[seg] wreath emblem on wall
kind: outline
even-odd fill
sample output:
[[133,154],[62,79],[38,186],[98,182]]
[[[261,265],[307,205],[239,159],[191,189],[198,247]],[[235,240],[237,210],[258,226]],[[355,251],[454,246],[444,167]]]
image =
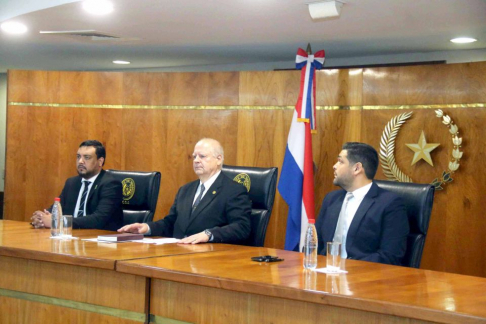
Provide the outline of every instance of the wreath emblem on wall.
[[[402,125],[412,116],[412,112],[403,113],[392,118],[386,125],[381,138],[380,145],[379,159],[385,175],[389,180],[401,182],[413,182],[412,179],[400,170],[395,161],[394,153],[395,145],[395,140]],[[442,190],[445,185],[453,181],[451,175],[459,169],[460,164],[459,162],[463,155],[461,150],[462,139],[459,135],[459,130],[457,125],[453,121],[450,116],[447,115],[440,109],[435,110],[436,118],[441,118],[443,123],[447,128],[452,137],[453,148],[451,154],[451,159],[448,165],[448,169],[443,171],[441,175],[434,179],[431,183],[437,190]]]

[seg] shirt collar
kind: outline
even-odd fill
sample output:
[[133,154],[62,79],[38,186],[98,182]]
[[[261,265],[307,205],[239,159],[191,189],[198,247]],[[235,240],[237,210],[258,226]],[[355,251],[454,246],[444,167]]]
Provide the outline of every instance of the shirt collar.
[[88,179],[81,178],[81,182],[83,183],[83,181],[88,181],[92,183],[90,184],[94,183],[97,178],[101,172],[96,175]]
[[[205,190],[206,190],[211,187],[214,182],[221,172],[221,170],[220,170],[211,177],[204,183]],[[200,181],[199,187],[200,186],[202,182]]]
[[359,188],[352,192],[354,198],[361,200],[364,198],[369,191],[372,185],[372,182],[368,184],[360,188]]

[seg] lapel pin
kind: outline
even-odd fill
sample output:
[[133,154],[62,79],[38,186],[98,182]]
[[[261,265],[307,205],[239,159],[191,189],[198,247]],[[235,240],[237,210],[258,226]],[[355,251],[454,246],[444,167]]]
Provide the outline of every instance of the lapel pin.
[[212,193],[213,195],[216,194],[216,191],[213,191]]
[[94,189],[96,190],[98,185],[96,185]]

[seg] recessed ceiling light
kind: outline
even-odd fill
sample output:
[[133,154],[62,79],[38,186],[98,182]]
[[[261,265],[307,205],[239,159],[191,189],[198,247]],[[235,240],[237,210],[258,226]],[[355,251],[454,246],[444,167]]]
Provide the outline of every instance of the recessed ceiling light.
[[6,22],[1,24],[1,28],[4,32],[12,34],[21,34],[26,32],[27,31],[27,27],[23,24],[16,22]]
[[467,37],[458,37],[460,38],[455,38],[450,40],[451,42],[459,44],[463,44],[476,42],[477,40],[473,38]]
[[114,60],[113,63],[116,64],[129,64],[132,62],[120,60]]
[[95,15],[105,15],[111,13],[113,10],[113,5],[110,1],[104,0],[87,0],[83,2],[83,8],[88,12]]

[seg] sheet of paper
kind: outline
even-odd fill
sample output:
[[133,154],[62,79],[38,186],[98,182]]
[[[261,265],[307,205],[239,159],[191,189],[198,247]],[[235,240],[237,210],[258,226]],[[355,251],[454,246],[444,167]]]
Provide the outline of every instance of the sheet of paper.
[[345,270],[341,270],[341,269],[337,271],[333,270],[330,270],[326,268],[316,268],[318,269],[314,269],[314,271],[329,274],[344,274],[349,272]]
[[159,245],[164,244],[177,243],[181,240],[180,239],[170,238],[162,238],[160,239],[152,239],[154,244]]
[[50,239],[61,240],[77,240],[80,238],[76,237],[74,237],[70,236],[72,237],[60,236],[54,236],[56,237],[51,236]]
[[132,242],[130,241],[118,241],[120,242],[115,241],[111,241],[99,240],[96,238],[90,238],[88,239],[81,239],[84,241],[94,242],[101,243],[105,243],[110,244],[115,243],[119,243]]
[[94,237],[91,239],[81,239],[81,241],[96,242],[98,242],[98,238]]

